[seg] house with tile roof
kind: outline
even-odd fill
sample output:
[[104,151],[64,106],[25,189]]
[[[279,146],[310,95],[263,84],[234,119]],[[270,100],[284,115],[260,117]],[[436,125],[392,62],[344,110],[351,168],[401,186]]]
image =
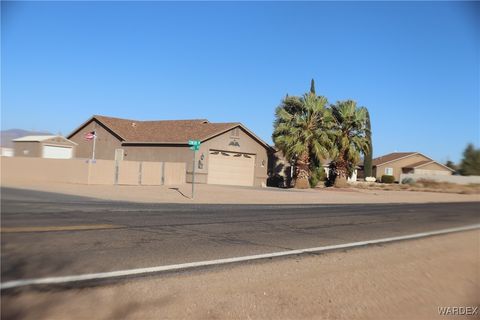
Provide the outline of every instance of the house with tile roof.
[[455,171],[419,152],[395,152],[373,159],[372,163],[373,167],[373,174],[377,179],[379,181],[382,175],[393,175],[398,183],[401,174],[412,173],[427,175],[451,175]]
[[[212,123],[205,119],[144,121],[117,118],[98,115],[94,115],[74,130],[67,138],[78,144],[76,150],[76,158],[91,158],[93,149],[92,142],[85,139],[86,134],[94,131],[96,136],[95,157],[99,159],[125,161],[182,162],[187,163],[187,181],[191,181],[193,168],[195,166],[195,182],[213,184],[253,186],[260,186],[265,185],[267,177],[268,154],[272,148],[241,123]],[[188,140],[197,140],[201,141],[200,149],[197,153],[195,164],[193,162],[193,151],[189,149]]]

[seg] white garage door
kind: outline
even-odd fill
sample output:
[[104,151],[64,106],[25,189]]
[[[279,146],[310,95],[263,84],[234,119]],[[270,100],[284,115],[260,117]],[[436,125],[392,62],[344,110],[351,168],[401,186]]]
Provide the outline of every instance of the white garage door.
[[72,151],[72,147],[49,146],[46,145],[44,146],[43,147],[43,157],[46,158],[64,159],[68,159],[72,158],[73,153]]
[[245,186],[253,186],[254,180],[254,174],[255,156],[245,154],[228,152],[210,151],[209,157],[208,174],[208,178],[207,180],[208,184],[236,185]]

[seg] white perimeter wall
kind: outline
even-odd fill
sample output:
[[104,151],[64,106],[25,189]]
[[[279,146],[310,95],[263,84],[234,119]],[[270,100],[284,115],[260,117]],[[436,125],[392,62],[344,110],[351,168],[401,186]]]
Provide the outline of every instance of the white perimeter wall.
[[441,182],[446,182],[460,184],[480,184],[480,176],[467,176],[447,175],[443,175],[439,174],[435,175],[429,174],[401,174],[399,183],[402,183],[403,179],[407,178],[411,178],[415,181],[422,179],[427,180],[431,180]]

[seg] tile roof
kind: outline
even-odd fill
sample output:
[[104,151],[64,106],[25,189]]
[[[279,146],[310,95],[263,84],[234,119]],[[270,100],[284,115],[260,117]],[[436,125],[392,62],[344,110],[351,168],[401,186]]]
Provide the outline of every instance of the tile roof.
[[269,149],[271,147],[247,128],[240,123],[236,122],[226,123],[212,123],[205,119],[183,120],[170,120],[148,121],[143,121],[110,117],[99,115],[94,115],[68,136],[70,138],[77,133],[90,122],[95,119],[123,140],[124,144],[134,143],[171,144],[187,144],[189,140],[197,140],[204,141],[214,137],[236,127],[241,127],[256,140],[265,147]]
[[415,154],[417,154],[417,152],[394,152],[396,153],[392,153],[376,158],[375,157],[372,161],[372,164],[373,166],[377,166],[382,164],[396,160]]
[[93,117],[102,123],[128,143],[140,142],[149,143],[186,143],[190,140],[204,140],[239,125],[239,123],[211,123],[204,119],[188,120],[171,120],[149,121],[143,121],[124,119],[96,115]]

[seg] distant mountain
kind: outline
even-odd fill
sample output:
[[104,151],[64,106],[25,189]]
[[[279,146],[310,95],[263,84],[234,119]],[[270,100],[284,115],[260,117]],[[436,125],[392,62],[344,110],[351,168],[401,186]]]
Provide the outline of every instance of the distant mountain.
[[32,135],[52,135],[52,133],[46,132],[31,131],[20,129],[11,129],[7,130],[4,130],[0,131],[0,146],[3,147],[10,147],[14,146],[11,140],[25,136]]

